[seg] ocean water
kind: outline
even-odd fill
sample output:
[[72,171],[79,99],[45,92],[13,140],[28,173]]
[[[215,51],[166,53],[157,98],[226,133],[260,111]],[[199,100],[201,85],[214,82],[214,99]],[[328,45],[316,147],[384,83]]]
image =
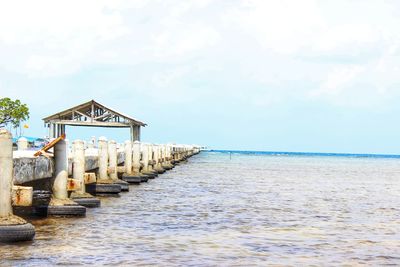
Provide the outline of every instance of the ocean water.
[[255,154],[203,152],[148,183],[130,187],[130,192],[121,194],[121,198],[102,198],[102,208],[88,210],[86,218],[50,218],[33,220],[37,233],[35,241],[16,245],[0,245],[0,265],[31,265],[36,266],[59,265],[78,265],[191,266],[255,266],[278,265],[305,266],[400,265],[400,157],[322,155],[270,154]]

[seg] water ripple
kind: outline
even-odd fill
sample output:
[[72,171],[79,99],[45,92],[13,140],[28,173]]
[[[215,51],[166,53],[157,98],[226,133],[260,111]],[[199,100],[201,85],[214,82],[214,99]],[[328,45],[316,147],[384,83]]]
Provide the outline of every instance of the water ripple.
[[139,186],[132,186],[130,193],[124,193],[121,198],[102,198],[102,208],[88,210],[86,218],[51,218],[34,220],[37,233],[35,241],[14,245],[0,245],[0,265],[29,265],[33,266],[62,265],[209,266],[317,265],[400,265],[400,159],[385,158],[293,157],[270,155],[247,155],[233,154],[231,161],[228,155],[216,153],[203,153],[154,180]]

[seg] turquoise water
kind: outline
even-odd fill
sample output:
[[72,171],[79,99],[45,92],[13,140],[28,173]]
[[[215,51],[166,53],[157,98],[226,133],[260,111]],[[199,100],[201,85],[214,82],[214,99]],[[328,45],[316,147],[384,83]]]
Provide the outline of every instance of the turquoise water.
[[369,265],[400,264],[400,159],[395,157],[374,157],[340,156],[219,153],[208,152],[195,156],[171,171],[145,184],[131,187],[131,191],[118,198],[102,198],[102,208],[89,210],[86,218],[62,218],[40,219],[33,221],[37,230],[37,239],[33,242],[20,245],[0,245],[1,265],[34,265],[39,266],[59,264],[68,265],[86,264],[91,265],[219,266],[314,265]]

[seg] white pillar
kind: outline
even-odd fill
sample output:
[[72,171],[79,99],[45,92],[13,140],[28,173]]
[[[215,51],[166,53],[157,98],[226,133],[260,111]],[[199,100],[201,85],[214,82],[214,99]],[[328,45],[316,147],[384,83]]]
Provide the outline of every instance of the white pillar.
[[163,167],[162,166],[162,146],[160,145],[157,145],[153,146],[155,149],[155,160],[156,162],[155,167],[157,171],[164,171]]
[[23,151],[23,150],[27,150],[28,148],[28,140],[26,138],[22,137],[20,137],[17,142],[17,144],[18,150]]
[[81,140],[75,140],[73,143],[73,178],[77,180],[81,181],[81,185],[82,185],[80,190],[76,191],[76,193],[81,194],[85,194],[85,184],[84,180],[85,166],[85,159],[84,142]]
[[93,146],[94,148],[96,144],[96,137],[95,136],[91,136],[91,138],[90,142]]
[[13,168],[12,135],[5,129],[0,129],[0,217],[6,217],[12,215],[12,210],[11,197],[13,181]]
[[168,144],[166,146],[166,162],[169,163],[170,163],[171,159],[171,146],[172,145]]
[[148,144],[150,145],[147,145],[148,151],[148,170],[150,171],[154,171],[153,160],[154,153],[153,149],[153,145],[152,144]]
[[108,173],[108,145],[106,137],[102,137],[104,136],[98,138],[98,155],[99,175],[98,179],[101,180],[109,180]]
[[161,165],[164,164],[165,160],[165,145],[163,144],[161,145],[159,145],[159,147],[160,163]]
[[140,172],[141,163],[140,165],[141,148],[141,145],[139,141],[134,141],[132,149],[132,161],[133,173],[136,175],[138,175]]
[[53,192],[54,198],[63,200],[68,198],[67,188],[68,170],[68,165],[67,148],[65,140],[61,140],[57,142],[54,148],[55,171],[55,178],[53,186]]
[[146,144],[141,144],[142,156],[143,170],[144,172],[148,172],[149,170],[148,164],[149,160],[149,152],[148,145]]
[[155,169],[158,168],[159,162],[159,147],[158,145],[154,145],[153,143],[152,148],[153,152],[153,156],[154,154],[153,159],[155,162],[153,166]]
[[109,175],[112,180],[118,180],[117,169],[117,150],[116,141],[112,140],[111,139],[108,143],[109,164],[109,168],[111,171]]
[[128,174],[132,174],[132,142],[128,140],[126,141],[125,142],[125,164],[124,162],[125,169],[125,173]]

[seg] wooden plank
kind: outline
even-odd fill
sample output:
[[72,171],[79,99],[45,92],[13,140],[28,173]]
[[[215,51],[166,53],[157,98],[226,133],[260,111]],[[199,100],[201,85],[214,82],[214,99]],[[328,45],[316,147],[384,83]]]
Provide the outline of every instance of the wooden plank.
[[130,124],[126,123],[110,122],[106,122],[96,121],[92,122],[88,121],[79,121],[59,120],[52,120],[51,123],[58,124],[68,125],[77,126],[82,126],[105,127],[119,127],[123,128],[126,127],[130,127]]
[[58,137],[44,146],[43,148],[35,153],[34,156],[38,156],[43,154],[53,147],[60,141],[65,139],[66,135],[64,134],[62,134],[62,135]]

